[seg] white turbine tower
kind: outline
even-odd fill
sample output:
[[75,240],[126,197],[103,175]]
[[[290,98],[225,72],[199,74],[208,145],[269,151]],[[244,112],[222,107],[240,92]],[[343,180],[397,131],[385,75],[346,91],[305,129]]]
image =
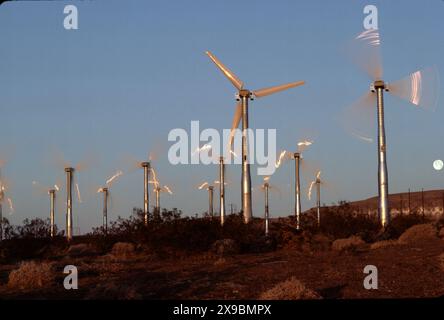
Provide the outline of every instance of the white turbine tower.
[[250,223],[252,216],[251,189],[251,184],[250,165],[248,155],[248,150],[247,129],[249,128],[248,113],[248,101],[258,98],[270,95],[291,88],[299,86],[304,84],[304,81],[300,81],[253,91],[244,88],[243,82],[211,53],[208,50],[206,53],[209,57],[235,87],[238,90],[237,97],[238,104],[237,105],[232,124],[232,130],[230,140],[232,140],[234,136],[234,131],[239,125],[240,120],[242,119],[242,175],[241,188],[242,210],[245,223]]

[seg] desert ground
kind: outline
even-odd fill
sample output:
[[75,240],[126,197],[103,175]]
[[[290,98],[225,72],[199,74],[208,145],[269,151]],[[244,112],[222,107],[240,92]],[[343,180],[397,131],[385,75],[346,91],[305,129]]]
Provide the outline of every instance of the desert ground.
[[[388,233],[354,232],[360,228],[369,228],[362,220],[349,228],[354,231],[345,232],[340,228],[354,218],[346,217],[341,220],[336,216],[332,221],[324,212],[324,224],[335,223],[338,229],[325,228],[300,231],[295,229],[293,218],[274,219],[271,224],[270,237],[262,237],[263,221],[258,219],[246,229],[240,224],[227,222],[226,230],[233,229],[233,233],[219,234],[215,239],[203,237],[200,232],[212,233],[211,227],[220,228],[217,222],[188,219],[185,225],[194,225],[188,232],[175,239],[170,233],[159,239],[150,238],[142,240],[138,238],[96,235],[75,238],[69,245],[62,237],[54,240],[41,239],[4,240],[0,270],[0,299],[243,299],[271,299],[276,300],[311,299],[413,298],[429,298],[444,297],[444,220],[422,221],[404,217],[392,223],[397,227]],[[75,265],[78,270],[78,290],[66,290],[62,284],[66,275],[62,272],[66,265]],[[367,290],[363,286],[365,265],[375,265],[378,271],[378,289]],[[15,246],[22,246],[20,255],[8,253]],[[156,233],[167,232],[159,227]]]

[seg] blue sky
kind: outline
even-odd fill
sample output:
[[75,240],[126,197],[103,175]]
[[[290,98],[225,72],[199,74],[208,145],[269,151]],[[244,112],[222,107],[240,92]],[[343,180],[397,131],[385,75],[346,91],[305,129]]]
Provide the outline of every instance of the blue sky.
[[[234,89],[215,68],[204,52],[210,49],[252,89],[304,79],[305,86],[252,102],[250,110],[251,128],[277,128],[279,149],[294,149],[297,142],[310,133],[316,141],[306,153],[306,158],[319,164],[324,177],[333,188],[325,190],[322,201],[328,203],[342,199],[355,200],[374,196],[377,192],[377,161],[376,145],[363,143],[347,134],[337,120],[344,108],[368,90],[369,79],[341,53],[341,48],[362,30],[363,7],[373,3],[378,7],[386,81],[395,80],[423,67],[434,65],[444,75],[442,32],[444,28],[444,1],[294,1],[97,1],[16,2],[3,4],[0,9],[0,155],[9,159],[1,174],[10,182],[9,194],[14,200],[15,212],[10,218],[15,224],[27,218],[48,216],[48,198],[33,191],[32,180],[48,185],[64,181],[63,170],[54,164],[53,153],[57,151],[74,164],[86,157],[95,159],[88,169],[77,174],[84,202],[75,206],[75,215],[83,232],[101,223],[101,202],[94,190],[118,169],[126,170],[128,156],[143,160],[151,149],[159,154],[154,163],[161,182],[172,187],[174,196],[162,195],[162,206],[180,208],[187,214],[206,211],[208,194],[195,188],[200,182],[217,178],[217,168],[213,166],[170,166],[166,156],[170,144],[167,140],[168,131],[175,128],[189,129],[191,120],[199,120],[201,128],[229,128],[234,110]],[[386,96],[386,117],[390,192],[442,188],[444,174],[433,170],[432,161],[444,157],[444,134],[442,101],[434,112],[422,111],[397,98]],[[110,217],[129,216],[132,206],[142,207],[142,172],[126,172],[111,189],[114,203]],[[283,191],[272,196],[270,207],[272,216],[290,214],[293,206],[292,191],[293,164],[288,161],[270,180]],[[228,167],[227,204],[233,203],[240,207],[240,166]],[[79,30],[68,31],[63,28],[63,9],[66,4],[75,4],[79,11]],[[256,191],[253,211],[256,216],[263,215],[263,199]],[[64,227],[64,209],[60,204],[56,219],[60,227]],[[261,184],[253,169],[253,185]],[[304,199],[303,210],[314,204]]]

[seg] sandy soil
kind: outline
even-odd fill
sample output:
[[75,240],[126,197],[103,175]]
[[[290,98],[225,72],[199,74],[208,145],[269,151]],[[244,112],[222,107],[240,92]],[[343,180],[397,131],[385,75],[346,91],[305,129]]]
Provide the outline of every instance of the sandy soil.
[[[444,297],[444,266],[441,266],[438,258],[444,251],[444,240],[434,239],[407,245],[396,245],[373,250],[365,247],[353,252],[339,252],[330,250],[320,251],[284,249],[269,253],[236,255],[222,258],[214,254],[156,256],[146,253],[138,253],[127,259],[115,259],[108,256],[92,256],[72,258],[64,257],[53,260],[57,274],[56,280],[42,288],[25,292],[20,290],[8,288],[7,284],[9,272],[17,268],[17,265],[0,265],[0,297],[4,299],[257,299],[260,294],[280,282],[294,276],[305,284],[307,288],[314,290],[324,298],[387,298]],[[71,263],[79,268],[79,290],[65,290],[63,286],[63,267]],[[378,268],[379,278],[379,290],[367,290],[363,288],[364,267],[371,264]]]

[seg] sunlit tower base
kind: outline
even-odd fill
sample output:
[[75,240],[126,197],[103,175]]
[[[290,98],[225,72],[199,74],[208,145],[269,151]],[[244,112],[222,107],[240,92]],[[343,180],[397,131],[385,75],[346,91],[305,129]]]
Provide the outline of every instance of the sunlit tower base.
[[72,201],[72,194],[73,178],[74,168],[70,167],[66,167],[68,168],[65,168],[66,178],[67,194],[67,198],[66,205],[67,203],[66,212],[66,237],[68,241],[71,241],[73,237],[73,222]]

